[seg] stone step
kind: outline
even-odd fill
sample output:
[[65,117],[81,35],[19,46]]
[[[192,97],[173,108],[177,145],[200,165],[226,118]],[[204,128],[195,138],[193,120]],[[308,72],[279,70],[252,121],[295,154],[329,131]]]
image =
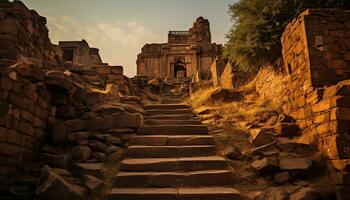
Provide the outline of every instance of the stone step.
[[144,116],[145,121],[146,120],[151,120],[149,119],[160,120],[193,120],[194,118],[194,114],[190,113],[192,114],[182,114],[166,115],[160,115]]
[[158,109],[156,110],[146,110],[144,114],[144,116],[161,115],[166,115],[183,114],[192,114],[192,110],[190,109],[165,109],[167,110],[162,109]]
[[147,119],[149,120],[144,120],[144,124],[147,125],[200,125],[202,124],[200,120],[163,120]]
[[149,110],[164,109],[190,109],[190,106],[185,104],[155,104],[151,105],[145,105],[145,110]]
[[184,173],[176,172],[121,172],[119,173],[115,182],[115,186],[119,188],[124,187],[179,187],[185,187],[208,186],[228,186],[232,184],[232,173],[228,170],[208,170],[206,171],[197,171]]
[[194,146],[129,146],[127,150],[126,157],[131,158],[168,158],[189,157],[212,156],[216,155],[216,147],[213,145],[196,145]]
[[182,135],[201,134],[208,134],[208,130],[207,126],[203,125],[148,125],[140,128],[139,131],[140,134],[149,135],[155,134],[160,135],[158,134],[173,135]]
[[177,158],[154,158],[132,159],[123,159],[121,166],[121,171],[145,172],[148,171],[182,171],[180,172],[187,171],[210,170],[220,170],[227,169],[226,159],[216,156],[211,157],[199,157]]
[[238,190],[230,187],[203,187],[199,188],[177,188],[179,189],[173,188],[142,188],[144,189],[136,188],[116,188],[112,189],[110,196],[109,195],[108,200],[242,200],[241,196]]
[[176,135],[172,136],[166,135],[147,135],[145,136],[139,135],[137,136],[132,136],[130,139],[131,144],[136,145],[140,145],[159,146],[163,146],[170,145],[168,146],[193,145],[213,145],[215,144],[214,139],[212,136],[208,135]]

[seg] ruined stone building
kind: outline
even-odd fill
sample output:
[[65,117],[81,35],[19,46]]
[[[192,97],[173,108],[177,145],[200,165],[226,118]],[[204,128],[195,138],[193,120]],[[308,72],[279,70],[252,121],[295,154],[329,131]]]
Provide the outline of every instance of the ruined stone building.
[[145,44],[137,58],[137,75],[141,76],[158,77],[175,77],[179,78],[184,77],[192,77],[198,72],[203,76],[209,75],[210,67],[216,57],[222,54],[222,45],[211,42],[211,35],[209,21],[200,16],[194,23],[192,28],[187,31],[169,31],[168,38],[168,43],[158,44]]
[[87,41],[83,40],[81,41],[60,41],[58,45],[58,54],[62,59],[63,60],[67,62],[71,62],[75,65],[81,65],[85,66],[94,65],[98,65],[103,64],[102,60],[99,54],[99,49],[95,48],[91,48],[87,42]]

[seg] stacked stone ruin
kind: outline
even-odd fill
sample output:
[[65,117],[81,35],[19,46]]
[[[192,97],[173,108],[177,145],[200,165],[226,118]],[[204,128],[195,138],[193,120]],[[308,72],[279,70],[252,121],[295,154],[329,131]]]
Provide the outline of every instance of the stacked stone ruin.
[[348,135],[350,128],[350,107],[349,100],[350,92],[349,77],[350,61],[349,57],[350,47],[349,39],[350,29],[350,12],[338,9],[311,9],[302,13],[287,26],[281,40],[283,48],[283,56],[286,74],[279,74],[267,68],[260,71],[257,77],[257,90],[261,95],[284,103],[283,110],[285,113],[293,117],[298,125],[302,130],[302,135],[311,138],[315,138],[320,151],[327,157],[334,177],[334,183],[337,187],[339,199],[349,199],[349,181],[348,176],[350,161],[349,140]]
[[[51,45],[45,18],[18,1],[11,2],[2,0],[0,4],[0,162],[0,180],[8,180],[32,162],[41,165],[31,175],[39,179],[39,185],[35,195],[42,199],[50,198],[55,199],[85,199],[103,186],[105,162],[115,155],[118,162],[123,158],[125,144],[130,135],[135,134],[142,124],[144,111],[140,98],[149,98],[148,77],[137,77],[130,79],[123,74],[123,66],[111,66],[101,61],[97,49],[88,47],[91,63],[64,62],[60,53],[60,45]],[[350,123],[350,12],[338,9],[312,9],[302,13],[287,26],[282,37],[283,55],[286,73],[278,74],[267,68],[260,71],[256,77],[257,90],[261,95],[284,103],[283,109],[284,113],[294,118],[302,136],[311,136],[316,139],[320,151],[327,157],[339,198],[343,200],[349,199],[350,183],[349,177],[350,169],[350,141],[349,137]],[[221,85],[225,89],[234,89],[250,79],[234,67],[234,63],[224,63],[219,66],[214,63],[212,67],[216,85]],[[204,32],[204,38],[190,38],[191,41],[209,43],[212,48],[206,56],[211,59],[221,53],[221,47],[210,43],[210,32]],[[209,23],[200,17],[189,32],[194,35],[209,29]],[[21,179],[20,184],[26,183],[29,188],[35,188],[37,180]],[[171,198],[180,194],[175,190],[169,190]],[[140,130],[147,134],[147,128]],[[228,190],[236,195],[236,190]],[[175,131],[183,130],[177,126]],[[57,195],[58,191],[66,196]],[[196,71],[200,80],[200,71]],[[223,162],[220,158],[220,165],[224,166]],[[261,163],[255,163],[258,169]],[[159,133],[153,130],[151,134]]]
[[0,97],[0,159],[1,197],[5,198],[72,199],[84,199],[103,194],[101,190],[105,189],[104,172],[108,166],[104,165],[110,161],[117,162],[123,158],[125,143],[127,135],[135,133],[143,121],[142,117],[143,109],[140,98],[135,96],[137,91],[132,85],[131,80],[123,74],[123,66],[112,66],[98,61],[98,50],[93,49],[86,60],[94,60],[90,63],[80,63],[64,62],[59,52],[59,46],[50,43],[45,19],[19,1],[10,2],[6,1],[0,1],[0,69],[1,74]]

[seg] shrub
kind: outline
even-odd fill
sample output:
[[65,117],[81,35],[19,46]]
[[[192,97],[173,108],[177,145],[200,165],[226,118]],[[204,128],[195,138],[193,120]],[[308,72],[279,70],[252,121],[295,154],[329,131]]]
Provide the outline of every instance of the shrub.
[[227,36],[228,41],[225,45],[224,51],[224,55],[233,62],[235,62],[240,69],[246,72],[256,71],[261,67],[270,64],[274,64],[277,60],[281,58],[281,45],[280,38],[286,25],[292,19],[302,11],[308,8],[336,7],[350,9],[350,0],[237,0],[239,1],[230,5],[229,13],[232,19],[233,25]]

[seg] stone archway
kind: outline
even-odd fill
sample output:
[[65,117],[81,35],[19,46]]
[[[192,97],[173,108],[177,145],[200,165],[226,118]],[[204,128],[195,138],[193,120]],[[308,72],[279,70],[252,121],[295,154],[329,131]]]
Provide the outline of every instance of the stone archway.
[[174,77],[177,78],[183,78],[187,77],[186,66],[185,68],[185,63],[181,61],[177,61],[179,62],[175,63],[174,68]]

